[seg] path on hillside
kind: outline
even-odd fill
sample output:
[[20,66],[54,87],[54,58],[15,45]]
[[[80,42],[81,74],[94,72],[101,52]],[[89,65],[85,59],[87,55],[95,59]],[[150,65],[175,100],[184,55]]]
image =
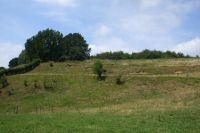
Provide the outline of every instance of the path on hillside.
[[[200,78],[200,72],[199,74],[195,74],[195,76],[192,72],[191,74],[122,74],[122,76],[129,77],[134,77],[132,76],[137,77],[180,77],[195,78]],[[30,73],[28,74],[19,74],[22,76],[64,76],[68,74],[64,74],[50,73],[43,73],[45,74],[37,73]],[[72,76],[89,76],[94,77],[97,75],[93,74],[69,74]],[[108,74],[105,76],[110,77],[115,77],[118,75],[114,74]]]
[[19,74],[22,76],[49,76],[47,75],[52,76],[62,76],[66,74],[62,74],[52,73],[46,73],[42,74],[38,73],[30,73],[26,74]]

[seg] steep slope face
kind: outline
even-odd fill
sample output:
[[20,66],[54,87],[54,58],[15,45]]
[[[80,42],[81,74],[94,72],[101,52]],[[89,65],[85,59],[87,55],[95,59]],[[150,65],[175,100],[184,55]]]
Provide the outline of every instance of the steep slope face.
[[[44,63],[32,71],[25,74],[20,74],[8,77],[9,86],[7,88],[1,89],[0,99],[0,111],[3,112],[11,110],[15,107],[20,108],[19,112],[25,112],[27,113],[34,112],[36,108],[41,107],[44,112],[52,111],[48,108],[54,108],[54,111],[61,112],[65,108],[70,109],[73,111],[79,108],[84,112],[99,112],[98,108],[107,111],[114,110],[118,112],[132,112],[145,108],[163,110],[161,109],[187,108],[191,106],[199,106],[199,97],[198,99],[200,84],[200,63],[198,60],[190,59],[179,59],[175,60],[124,60],[118,61],[102,60],[104,66],[107,71],[106,76],[107,76],[105,81],[98,81],[93,73],[92,68],[95,61],[93,60],[89,60],[81,62],[72,62],[72,61],[61,63]],[[124,80],[126,84],[118,85],[116,83],[116,78],[118,75],[122,75],[122,80]]]

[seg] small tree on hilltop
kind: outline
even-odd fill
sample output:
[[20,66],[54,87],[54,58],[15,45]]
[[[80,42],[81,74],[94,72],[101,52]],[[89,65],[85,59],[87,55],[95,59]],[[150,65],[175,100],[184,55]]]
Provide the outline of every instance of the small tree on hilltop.
[[96,75],[97,73],[97,77],[100,81],[101,80],[105,79],[105,74],[106,70],[103,68],[103,64],[99,61],[96,61],[94,64],[93,69],[93,71]]
[[71,33],[67,35],[62,39],[59,49],[60,47],[61,57],[68,57],[65,59],[76,60],[82,60],[89,59],[90,55],[90,53],[91,49],[87,46],[89,46],[84,38],[81,34],[77,33]]

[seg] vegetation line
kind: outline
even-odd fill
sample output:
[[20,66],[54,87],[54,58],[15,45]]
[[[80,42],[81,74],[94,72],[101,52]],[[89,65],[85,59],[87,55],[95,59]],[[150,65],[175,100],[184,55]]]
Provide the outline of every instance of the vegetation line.
[[[180,77],[195,78],[200,78],[197,74],[197,76],[193,75],[189,75],[189,76],[186,74],[123,74],[123,76],[128,77]],[[20,74],[20,76],[64,76],[65,74],[48,73],[43,74],[37,73],[31,73],[33,74],[29,73],[31,74]],[[73,74],[73,76],[85,76],[92,77],[96,77],[96,74]],[[107,74],[106,77],[115,77],[119,75],[116,74]]]

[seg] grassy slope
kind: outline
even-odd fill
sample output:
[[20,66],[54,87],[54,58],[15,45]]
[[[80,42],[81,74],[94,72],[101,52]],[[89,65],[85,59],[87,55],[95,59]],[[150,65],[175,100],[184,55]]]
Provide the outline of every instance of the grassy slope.
[[[200,61],[192,59],[174,59],[172,60],[132,60],[112,61],[104,60],[102,61],[107,71],[107,79],[104,81],[97,81],[92,73],[92,67],[94,60],[79,62],[54,63],[54,67],[50,67],[49,63],[42,64],[37,68],[29,73],[18,75],[8,77],[10,86],[5,89],[1,90],[0,99],[0,131],[3,132],[92,132],[150,132],[155,133],[166,132],[189,133],[187,132],[195,133],[200,130],[200,118],[198,114],[200,114]],[[125,84],[119,86],[115,84],[115,78],[122,73]],[[7,96],[9,90],[14,95]],[[28,86],[23,85],[26,79]]]

